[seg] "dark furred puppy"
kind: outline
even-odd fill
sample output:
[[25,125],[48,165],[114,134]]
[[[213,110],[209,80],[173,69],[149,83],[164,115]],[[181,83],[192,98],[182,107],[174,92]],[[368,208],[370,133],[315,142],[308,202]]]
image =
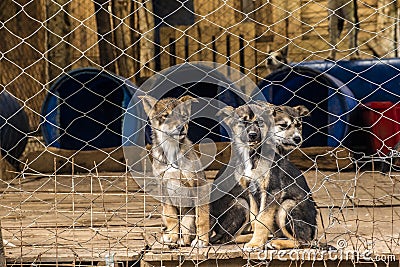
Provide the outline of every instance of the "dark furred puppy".
[[[211,224],[215,233],[211,240],[212,243],[224,243],[233,240],[236,236],[240,235],[249,222],[255,223],[255,217],[258,212],[258,208],[248,188],[251,181],[254,177],[263,177],[265,172],[269,171],[269,167],[254,169],[258,165],[270,166],[267,158],[252,157],[251,155],[261,154],[261,145],[269,139],[270,129],[273,119],[271,115],[272,110],[265,105],[251,104],[246,104],[235,109],[229,106],[221,110],[219,115],[224,116],[224,121],[230,128],[233,141],[232,144],[232,159],[226,166],[219,171],[214,182],[211,199],[218,199],[211,203]],[[265,154],[273,155],[274,152],[272,147]],[[223,194],[222,198],[215,197],[218,194]]]
[[[294,248],[311,243],[315,236],[317,224],[316,219],[317,210],[311,195],[311,191],[302,173],[292,164],[273,150],[272,156],[265,157],[261,150],[260,146],[270,135],[270,130],[259,124],[245,124],[240,127],[241,121],[246,121],[239,118],[251,117],[253,121],[261,120],[266,121],[266,112],[252,112],[250,116],[244,112],[246,108],[241,107],[237,109],[227,108],[221,111],[228,117],[224,120],[232,128],[233,140],[232,147],[238,172],[232,171],[227,174],[234,173],[242,188],[236,187],[232,190],[219,202],[218,200],[212,204],[211,212],[218,220],[219,229],[215,229],[218,239],[226,242],[233,239],[247,242],[244,249],[250,250],[263,248],[266,244],[270,235],[277,237],[283,237],[287,239],[273,239],[267,245],[276,249],[283,249]],[[247,208],[245,201],[249,204],[251,212],[246,218],[250,219],[254,233],[248,239],[237,236],[244,227],[238,223],[243,220]],[[249,134],[248,127],[251,126],[252,132],[261,132],[260,143],[249,142],[239,137],[245,132]],[[233,224],[234,216],[228,212],[222,214],[223,206],[230,207],[241,216]],[[264,103],[258,103],[259,108],[268,109]],[[241,178],[248,183],[240,183]],[[252,208],[254,201],[257,209]],[[253,213],[257,218],[250,218]],[[216,182],[221,178],[217,175]],[[256,144],[252,148],[251,144]],[[229,217],[229,221],[224,220]]]
[[276,153],[273,164],[271,169],[269,183],[263,190],[262,184],[254,187],[253,194],[257,202],[260,206],[260,210],[257,219],[261,222],[256,224],[252,240],[244,248],[251,249],[261,248],[266,242],[270,233],[277,238],[284,237],[288,239],[273,239],[269,241],[268,246],[274,249],[285,249],[296,248],[308,245],[314,240],[317,228],[316,218],[317,214],[316,206],[312,197],[311,192],[303,175],[290,161]]

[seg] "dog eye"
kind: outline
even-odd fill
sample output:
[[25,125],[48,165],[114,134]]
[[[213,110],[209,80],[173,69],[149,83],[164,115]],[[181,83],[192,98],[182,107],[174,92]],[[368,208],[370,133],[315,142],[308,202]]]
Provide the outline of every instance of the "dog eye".
[[165,112],[165,113],[160,114],[161,118],[166,119],[168,117],[168,113]]
[[263,120],[259,120],[257,121],[256,122],[258,126],[263,126],[264,122]]
[[185,114],[184,114],[181,116],[182,120],[187,121],[189,121],[189,116]]
[[277,125],[280,126],[282,128],[287,128],[288,126],[288,124],[286,123],[282,123]]

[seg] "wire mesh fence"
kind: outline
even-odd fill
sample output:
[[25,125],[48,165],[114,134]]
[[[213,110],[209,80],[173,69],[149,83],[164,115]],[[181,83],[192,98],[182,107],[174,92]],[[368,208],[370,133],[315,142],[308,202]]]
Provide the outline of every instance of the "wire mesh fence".
[[352,265],[361,262],[393,264],[399,258],[399,177],[400,105],[398,44],[399,7],[397,1],[351,0],[270,1],[260,0],[223,1],[179,0],[130,1],[126,0],[34,1],[5,0],[0,2],[0,123],[1,227],[6,259],[9,265],[161,266],[201,264],[259,265],[281,260],[327,264],[345,261]]

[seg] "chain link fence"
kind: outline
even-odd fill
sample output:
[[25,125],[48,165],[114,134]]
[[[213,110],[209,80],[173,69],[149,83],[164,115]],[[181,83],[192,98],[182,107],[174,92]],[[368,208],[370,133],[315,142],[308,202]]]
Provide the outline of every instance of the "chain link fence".
[[[343,260],[352,264],[363,262],[392,264],[399,257],[399,194],[400,88],[400,61],[398,57],[399,3],[392,0],[313,0],[290,1],[242,0],[238,1],[170,0],[137,1],[119,0],[2,0],[0,4],[0,90],[1,204],[0,215],[5,256],[8,265],[162,266],[204,264],[259,265],[281,260],[307,261],[328,264]],[[245,177],[265,179],[269,174],[284,173],[291,183],[281,186],[277,192],[268,187],[255,189],[231,173],[246,192],[257,197],[257,190],[273,197],[270,203],[259,195],[257,212],[250,211],[250,200],[225,189],[204,214],[212,214],[208,231],[211,242],[222,226],[221,218],[230,213],[232,225],[245,218],[240,234],[224,229],[234,239],[209,243],[203,248],[177,242],[172,247],[163,235],[171,229],[161,176],[171,171],[171,179],[182,178],[182,173],[191,173],[215,191],[215,180],[227,168]],[[299,247],[296,228],[279,225],[277,211],[265,219],[260,214],[276,203],[279,211],[286,213],[281,195],[293,189],[306,191],[295,207],[311,200],[316,209],[313,239]],[[235,150],[239,136],[255,125],[260,132],[260,143],[268,143],[261,173],[253,164],[253,154],[238,164],[242,151]],[[157,139],[160,129],[155,127],[155,118],[165,115],[164,122],[190,141],[177,152],[194,157],[181,163],[173,154],[173,149]],[[169,190],[167,196],[175,195],[182,205],[175,204],[179,226],[185,217],[196,221],[205,216],[198,205],[183,208],[182,199],[193,193],[189,202],[199,197],[199,193]],[[254,233],[254,222],[272,223],[260,250],[248,250],[236,237]],[[296,241],[296,248],[279,250],[275,245],[289,236]],[[228,123],[223,114],[232,106],[239,121]],[[225,195],[234,196],[231,203],[215,216]],[[253,105],[246,119],[240,119],[240,106]],[[157,104],[168,97],[180,99],[179,106],[172,99],[156,112]],[[155,164],[160,148],[166,159],[165,166]],[[240,131],[236,129],[244,120],[252,122]],[[294,172],[285,168],[287,159],[293,164]],[[285,217],[285,223],[289,224],[294,213]],[[281,161],[274,158],[275,153],[285,157]],[[302,179],[308,184],[293,186]],[[149,101],[151,108],[146,110],[145,101]],[[197,232],[190,232],[191,237],[199,237]]]

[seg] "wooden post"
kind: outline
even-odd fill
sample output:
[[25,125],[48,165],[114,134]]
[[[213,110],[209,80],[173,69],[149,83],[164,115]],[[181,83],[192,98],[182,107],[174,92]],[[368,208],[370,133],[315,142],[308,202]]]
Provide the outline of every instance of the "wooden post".
[[48,59],[50,63],[48,66],[48,70],[49,80],[52,81],[61,74],[67,66],[71,64],[72,53],[72,49],[69,44],[69,39],[68,35],[71,31],[70,24],[70,18],[67,12],[69,12],[69,4],[65,4],[65,0],[56,0],[54,1],[49,1],[47,7],[47,18],[52,18],[47,21],[47,26],[49,30],[48,37],[48,43],[47,45],[49,49],[48,54]]
[[110,15],[108,9],[108,0],[94,0],[95,7],[96,21],[97,26],[98,42],[100,57],[100,65],[106,69],[112,72],[116,73],[116,68],[114,60],[115,56],[114,54],[114,50],[111,44],[113,43]]
[[155,47],[154,42],[155,26],[153,10],[152,1],[141,0],[139,1],[134,1],[137,7],[134,11],[136,24],[135,30],[140,33],[140,41],[139,46],[140,52],[140,56],[139,60],[140,64],[140,77],[148,77],[154,74],[155,67],[155,63],[154,59],[155,55],[154,51]]
[[46,56],[51,53],[48,48],[46,40],[47,30],[42,24],[46,19],[46,5],[45,0],[32,1],[28,3],[23,1],[0,0],[0,22],[1,20],[0,33],[1,38],[0,45],[0,51],[5,54],[0,55],[0,91],[5,90],[16,97],[21,105],[30,105],[25,110],[29,118],[30,126],[33,129],[38,129],[40,124],[40,112],[46,92],[42,87],[50,82],[47,76]]
[[368,8],[361,4],[358,4],[358,12],[361,22],[360,27],[364,30],[359,32],[358,39],[359,39],[358,44],[363,44],[367,39],[366,45],[376,57],[395,57],[397,53],[397,30],[398,22],[397,18],[398,12],[398,1],[386,0],[381,0],[376,3],[378,12],[374,11],[376,9]]
[[131,5],[131,1],[125,0],[112,0],[112,4],[114,32],[114,38],[116,46],[118,47],[116,51],[117,56],[118,74],[124,77],[128,78],[132,78],[135,72],[133,55],[132,42],[130,32]]

